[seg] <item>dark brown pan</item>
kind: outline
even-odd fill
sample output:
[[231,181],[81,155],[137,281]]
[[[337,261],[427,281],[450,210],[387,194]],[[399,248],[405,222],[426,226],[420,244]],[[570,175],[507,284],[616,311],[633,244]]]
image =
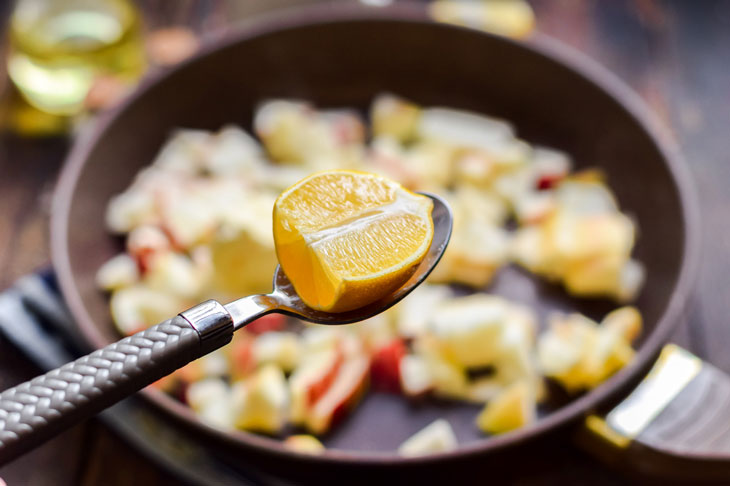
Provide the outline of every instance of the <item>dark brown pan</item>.
[[[624,395],[642,374],[683,315],[697,261],[697,216],[687,171],[638,98],[608,72],[540,35],[523,44],[472,30],[432,23],[417,6],[379,9],[343,5],[312,8],[249,23],[188,62],[143,84],[121,107],[101,120],[76,143],[63,172],[53,206],[52,225],[53,256],[63,293],[83,335],[96,348],[118,339],[110,320],[107,297],[95,287],[94,274],[102,263],[121,249],[121,241],[108,235],[102,218],[109,198],[125,189],[139,169],[149,164],[174,127],[216,129],[231,122],[249,127],[255,105],[264,98],[281,97],[308,99],[320,106],[353,106],[365,109],[375,93],[388,90],[423,104],[463,108],[504,118],[513,122],[522,138],[572,153],[577,165],[603,168],[623,208],[637,220],[640,231],[635,256],[646,265],[649,277],[637,304],[645,317],[645,328],[634,363],[593,391],[563,405],[548,407],[535,425],[499,437],[481,438],[473,424],[476,407],[448,404],[413,406],[394,396],[372,394],[345,423],[325,439],[328,446],[336,448],[316,457],[290,453],[275,440],[246,433],[225,434],[206,427],[184,406],[164,395],[146,390],[141,393],[175,419],[234,456],[243,453],[265,466],[282,464],[315,472],[364,465],[370,470],[453,463],[503,450],[572,423],[601,404]],[[578,300],[513,268],[506,268],[488,290],[532,305],[542,312],[553,309],[575,309],[598,318],[614,306],[611,302]],[[393,451],[401,441],[439,415],[452,423],[462,445],[457,451],[421,459],[400,459]]]

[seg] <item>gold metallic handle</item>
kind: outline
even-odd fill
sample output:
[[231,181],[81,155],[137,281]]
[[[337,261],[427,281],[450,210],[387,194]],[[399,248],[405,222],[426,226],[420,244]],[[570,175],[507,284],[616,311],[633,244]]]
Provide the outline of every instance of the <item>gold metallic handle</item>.
[[675,344],[665,346],[650,373],[629,396],[607,414],[588,416],[576,434],[576,440],[580,446],[604,462],[632,472],[657,478],[691,481],[727,481],[730,477],[730,376]]

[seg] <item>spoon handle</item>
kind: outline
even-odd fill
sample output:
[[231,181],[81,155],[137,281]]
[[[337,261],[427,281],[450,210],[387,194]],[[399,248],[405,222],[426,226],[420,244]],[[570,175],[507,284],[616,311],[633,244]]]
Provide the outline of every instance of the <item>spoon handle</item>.
[[229,342],[233,334],[233,322],[229,313],[217,301],[207,301],[186,311],[171,319],[114,343],[36,378],[0,393],[0,464],[4,464],[69,427],[93,415],[175,370]]

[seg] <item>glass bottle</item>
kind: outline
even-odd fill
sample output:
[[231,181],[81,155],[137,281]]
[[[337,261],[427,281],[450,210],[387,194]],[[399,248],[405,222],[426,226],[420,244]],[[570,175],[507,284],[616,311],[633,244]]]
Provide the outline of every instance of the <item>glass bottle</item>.
[[83,102],[94,80],[101,75],[115,76],[126,82],[134,82],[145,70],[145,60],[141,34],[140,16],[129,0],[18,0],[10,21],[10,50],[8,58],[8,74],[27,102],[44,112],[61,115],[72,115],[78,113],[83,106]]

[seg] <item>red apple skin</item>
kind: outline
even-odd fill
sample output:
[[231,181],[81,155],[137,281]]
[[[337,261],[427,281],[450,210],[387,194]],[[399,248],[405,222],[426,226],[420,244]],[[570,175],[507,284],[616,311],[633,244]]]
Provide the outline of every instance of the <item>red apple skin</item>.
[[311,383],[307,392],[307,403],[308,407],[313,406],[327,391],[337,376],[344,361],[344,356],[341,350],[338,348],[334,364],[329,370],[320,377],[320,379]]
[[542,174],[538,179],[536,183],[536,188],[539,190],[546,190],[554,188],[564,178],[564,174]]
[[402,338],[396,338],[378,349],[373,353],[370,369],[370,376],[372,385],[374,389],[395,393],[401,393],[400,366],[401,359],[407,354],[407,348],[405,342]]
[[[339,379],[344,379],[350,385],[336,401],[334,406],[323,414],[324,419],[321,430],[312,430],[316,433],[325,433],[338,423],[344,419],[347,415],[358,403],[368,388],[369,382],[369,359],[365,356],[358,356],[343,364],[338,375],[333,382],[334,385]],[[316,402],[311,410],[315,411],[318,405]],[[329,398],[325,395],[320,399],[325,399]],[[351,375],[346,376],[342,374]]]
[[253,355],[253,339],[249,336],[239,332],[234,338],[230,346],[232,370],[234,377],[244,377],[251,373],[255,367]]

